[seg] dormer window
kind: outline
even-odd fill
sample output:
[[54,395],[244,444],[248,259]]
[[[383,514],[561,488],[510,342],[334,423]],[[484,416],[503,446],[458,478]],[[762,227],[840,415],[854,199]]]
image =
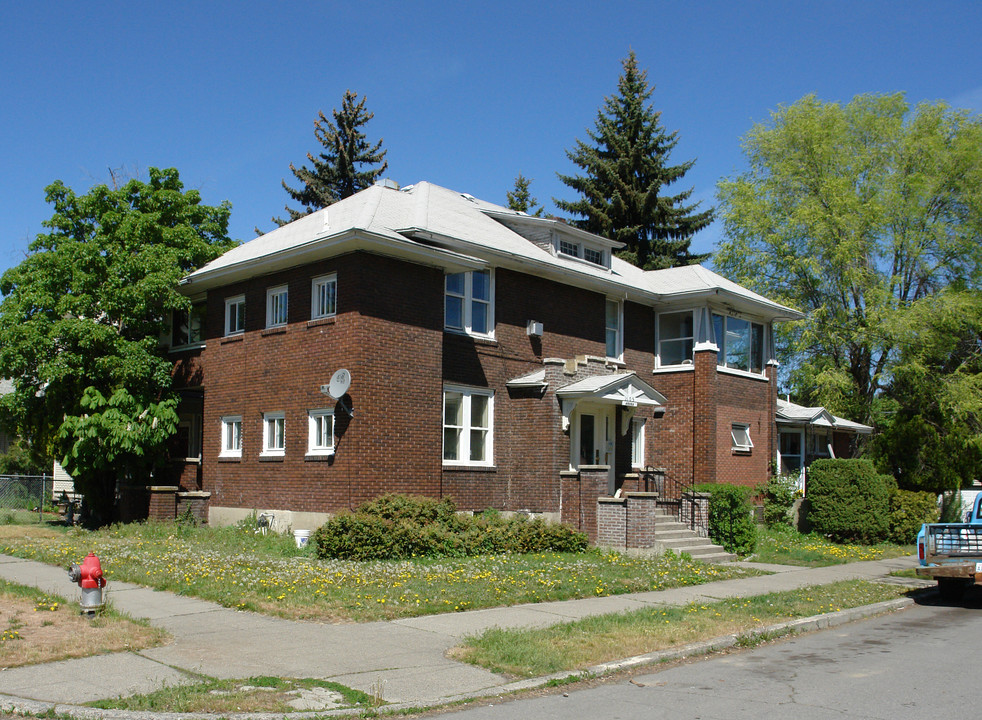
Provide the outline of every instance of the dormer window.
[[601,266],[606,267],[606,264],[604,260],[604,252],[590,247],[584,247],[584,259],[588,262]]
[[577,258],[580,258],[580,244],[561,239],[559,242],[559,252],[564,255]]

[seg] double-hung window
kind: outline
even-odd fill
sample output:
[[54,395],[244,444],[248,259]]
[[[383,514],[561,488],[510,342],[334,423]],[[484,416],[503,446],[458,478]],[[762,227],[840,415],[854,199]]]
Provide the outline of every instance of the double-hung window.
[[263,440],[263,455],[281,455],[285,454],[285,414],[282,412],[268,412],[264,414],[263,423],[264,427]]
[[479,336],[490,337],[493,331],[493,290],[492,275],[490,271],[470,271],[446,275],[445,284],[445,328]]
[[267,301],[266,324],[266,328],[282,327],[286,325],[288,320],[288,287],[285,285],[267,289]]
[[229,336],[243,333],[245,328],[245,298],[243,294],[225,299],[225,316],[224,335]]
[[311,320],[321,319],[335,316],[337,309],[337,274],[326,275],[312,279],[312,291]]
[[750,452],[753,446],[750,436],[749,425],[744,423],[733,423],[731,427],[732,449],[735,451],[746,452]]
[[448,387],[444,391],[443,430],[444,428],[443,457],[444,464],[459,465],[479,465],[488,466],[492,464],[493,404],[493,394],[488,390]]
[[222,442],[220,456],[225,457],[241,457],[242,449],[242,416],[225,416],[221,418],[222,428]]
[[204,329],[205,307],[204,302],[192,306],[189,311],[174,311],[172,315],[172,324],[171,347],[177,347],[195,345],[204,341]]
[[658,317],[658,350],[659,366],[667,366],[690,365],[692,362],[695,334],[694,311],[689,310],[680,312],[661,313]]
[[737,369],[756,374],[762,374],[764,365],[764,325],[736,317],[713,314],[713,324],[718,353],[717,364],[722,367]]
[[334,455],[334,418],[333,411],[328,409],[309,410],[308,417],[308,455]]
[[622,305],[620,301],[607,299],[606,304],[605,322],[606,328],[606,356],[611,359],[620,360],[623,354],[623,344],[622,321],[623,320]]

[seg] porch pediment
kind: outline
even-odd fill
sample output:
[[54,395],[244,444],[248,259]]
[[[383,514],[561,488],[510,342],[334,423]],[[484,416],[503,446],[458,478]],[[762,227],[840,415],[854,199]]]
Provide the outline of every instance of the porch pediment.
[[650,406],[663,409],[668,399],[632,372],[606,375],[589,377],[558,389],[556,394],[561,403],[564,432],[569,428],[570,416],[578,402],[585,401],[596,404],[623,406],[632,417],[638,406]]
[[573,401],[588,400],[605,404],[614,404],[632,408],[641,405],[663,407],[667,400],[663,395],[641,379],[633,372],[590,377],[573,383],[557,390],[556,394],[563,401]]

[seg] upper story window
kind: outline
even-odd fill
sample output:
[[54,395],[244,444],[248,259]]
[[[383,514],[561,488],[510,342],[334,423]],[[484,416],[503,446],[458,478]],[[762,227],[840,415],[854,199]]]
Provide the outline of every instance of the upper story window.
[[584,258],[587,262],[606,267],[605,256],[603,251],[588,247],[584,247]]
[[718,354],[717,364],[722,367],[731,368],[762,375],[764,367],[764,325],[736,317],[713,314],[713,325]]
[[658,317],[657,332],[658,330],[658,366],[691,365],[695,338],[695,332],[694,311],[689,310],[680,312],[661,313]]
[[333,411],[328,409],[319,409],[308,412],[308,455],[334,455],[334,418]]
[[444,464],[481,465],[492,465],[493,396],[490,390],[447,387],[444,391],[444,428],[443,458]]
[[269,412],[264,414],[263,455],[283,455],[285,452],[285,414],[282,412]]
[[580,244],[563,239],[559,239],[559,253],[572,257],[579,258],[580,256]]
[[606,304],[605,320],[606,330],[606,356],[612,359],[621,360],[623,353],[623,321],[622,302],[615,300],[607,299]]
[[227,457],[241,457],[242,445],[242,420],[241,416],[226,416],[221,419],[222,427],[222,443],[220,455]]
[[337,274],[326,275],[312,279],[312,290],[311,319],[318,319],[336,316],[337,307]]
[[225,299],[225,321],[224,332],[225,336],[239,334],[244,333],[245,323],[245,298],[243,294]]
[[204,339],[205,303],[200,303],[192,306],[189,311],[174,311],[172,316],[171,343],[172,347],[190,346],[202,343]]
[[286,326],[288,319],[288,287],[285,285],[267,289],[266,328],[281,327]]
[[461,273],[447,274],[445,282],[445,328],[479,336],[490,337],[493,331],[493,279],[490,271],[469,271]]

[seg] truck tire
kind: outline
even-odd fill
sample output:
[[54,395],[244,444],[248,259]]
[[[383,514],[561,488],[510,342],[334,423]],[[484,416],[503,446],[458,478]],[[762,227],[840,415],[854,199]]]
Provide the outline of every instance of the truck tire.
[[961,600],[966,586],[965,581],[960,578],[946,577],[938,578],[938,590],[940,595],[943,600],[953,602]]

